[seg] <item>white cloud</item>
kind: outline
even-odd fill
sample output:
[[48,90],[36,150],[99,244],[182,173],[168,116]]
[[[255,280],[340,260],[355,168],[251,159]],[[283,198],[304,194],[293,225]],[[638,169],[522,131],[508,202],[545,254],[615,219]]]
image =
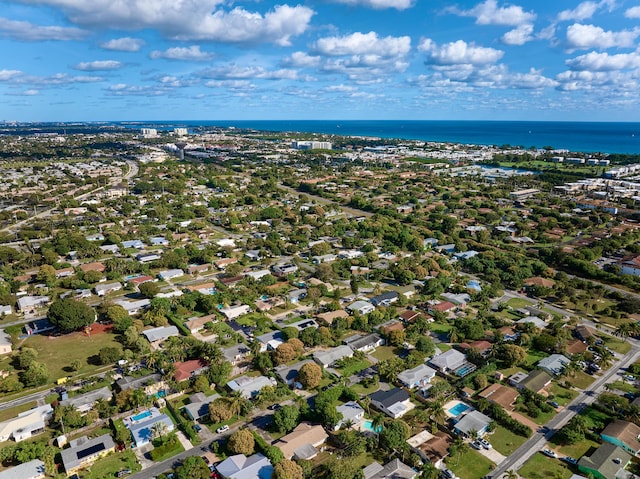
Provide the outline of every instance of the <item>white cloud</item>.
[[18,77],[23,75],[23,72],[18,70],[12,70],[2,69],[4,70],[0,70],[0,81],[7,81],[12,80]]
[[462,40],[444,44],[439,46],[430,39],[422,39],[417,50],[428,53],[428,58],[427,63],[438,65],[460,65],[464,64],[473,65],[481,65],[494,63],[501,59],[504,54],[503,51],[491,48],[477,46],[473,43],[468,44]]
[[567,28],[567,33],[566,35],[568,48],[572,50],[577,49],[587,49],[591,48],[604,49],[615,47],[633,47],[636,39],[640,34],[640,28],[637,27],[632,30],[625,30],[616,32],[612,31],[606,31],[600,27],[592,25],[574,24]]
[[247,80],[213,80],[205,83],[205,86],[212,88],[224,88],[232,90],[244,91],[253,90],[257,87],[254,84]]
[[635,6],[626,10],[624,14],[626,18],[635,19],[640,19],[640,6]]
[[304,68],[316,67],[320,65],[321,61],[321,56],[312,56],[304,52],[297,51],[292,54],[284,59],[282,63],[285,65],[290,66]]
[[311,18],[315,13],[311,8],[300,5],[294,6],[278,5],[264,14],[247,11],[239,6],[229,11],[222,10],[223,0],[32,0],[22,0],[27,3],[49,5],[62,8],[72,22],[83,25],[107,29],[128,30],[156,29],[167,37],[184,40],[200,40],[239,43],[258,43],[269,42],[281,45],[290,45],[290,37],[299,35],[307,30]]
[[121,62],[117,61],[109,60],[99,60],[101,61],[83,62],[79,63],[72,68],[83,71],[100,71],[120,69],[124,66]]
[[144,40],[130,37],[123,37],[121,38],[113,39],[106,42],[100,44],[101,48],[109,50],[129,52],[138,52],[145,43]]
[[617,72],[602,72],[580,71],[567,71],[559,74],[556,78],[559,83],[557,88],[564,91],[587,90],[592,90],[606,86],[610,89],[621,81],[625,82],[629,79],[622,76]]
[[200,46],[194,45],[188,47],[178,47],[170,48],[165,51],[152,51],[150,55],[151,59],[160,59],[160,58],[172,60],[193,61],[206,61],[212,59],[213,55],[208,52],[204,52],[200,50]]
[[586,1],[581,3],[574,9],[569,9],[561,11],[558,15],[558,21],[581,21],[592,17],[599,7],[599,3],[591,1]]
[[596,52],[591,52],[566,61],[567,66],[572,70],[577,71],[611,71],[640,68],[640,54],[639,52],[610,55],[605,52],[600,53]]
[[204,70],[198,73],[199,77],[216,80],[241,79],[259,79],[276,80],[287,79],[294,80],[298,78],[298,74],[296,70],[286,69],[272,70],[268,70],[261,66],[245,66],[230,64]]
[[335,0],[341,3],[353,6],[362,6],[378,10],[392,8],[399,10],[404,10],[409,8],[413,6],[414,4],[413,0]]
[[325,88],[324,87],[324,91],[332,92],[336,92],[349,93],[354,92],[358,90],[357,87],[349,85],[341,84],[337,85],[331,85]]
[[81,29],[72,27],[50,26],[39,26],[26,21],[18,21],[0,17],[0,33],[5,36],[18,40],[25,41],[44,41],[53,40],[60,41],[79,40],[85,38],[89,32]]
[[501,38],[502,42],[507,45],[523,45],[528,42],[534,39],[533,35],[534,28],[532,24],[522,24],[516,28],[504,34]]
[[468,17],[475,17],[478,25],[497,25],[516,26],[533,22],[536,18],[535,12],[525,12],[521,6],[511,5],[499,7],[496,0],[488,0],[477,5],[471,9],[467,10],[459,10],[455,8],[449,9],[449,11],[458,15]]
[[64,85],[78,83],[93,83],[103,81],[104,77],[83,75],[77,76],[72,76],[65,73],[59,73],[46,77],[28,77],[20,81],[23,83],[31,83],[39,85]]
[[34,96],[39,95],[40,91],[36,89],[28,89],[20,92],[7,93],[10,95],[17,96]]
[[395,37],[390,36],[382,38],[379,38],[376,32],[370,32],[365,34],[357,32],[353,34],[340,37],[327,37],[319,39],[316,43],[313,49],[320,54],[330,56],[357,55],[374,55],[380,57],[402,57],[409,53],[411,46],[411,40],[409,36]]

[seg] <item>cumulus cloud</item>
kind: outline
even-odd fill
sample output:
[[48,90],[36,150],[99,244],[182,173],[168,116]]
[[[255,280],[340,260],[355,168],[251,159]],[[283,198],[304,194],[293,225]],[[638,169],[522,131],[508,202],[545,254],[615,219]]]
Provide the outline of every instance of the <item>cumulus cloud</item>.
[[258,79],[275,80],[288,79],[293,80],[297,79],[298,75],[297,71],[289,69],[269,70],[261,66],[245,66],[230,64],[200,71],[197,75],[203,78],[215,80],[242,79]]
[[504,34],[501,38],[502,42],[507,45],[523,45],[528,42],[534,39],[533,33],[534,29],[533,24],[522,24],[516,28]]
[[206,61],[212,59],[213,55],[208,52],[204,52],[200,50],[200,46],[193,45],[189,47],[178,47],[170,48],[164,51],[155,51],[151,52],[150,57],[153,59],[163,59],[189,61]]
[[399,10],[404,10],[409,8],[413,6],[414,4],[413,0],[335,0],[341,3],[353,6],[362,6],[378,10],[393,8]]
[[626,18],[635,19],[640,19],[640,6],[635,6],[626,10],[624,14]]
[[591,1],[581,2],[575,9],[569,9],[561,11],[558,15],[558,21],[580,21],[591,18],[597,10],[599,6],[599,3]]
[[302,68],[308,68],[315,67],[319,66],[322,60],[320,56],[313,56],[301,51],[297,51],[292,54],[284,59],[282,63],[287,66],[290,66]]
[[0,81],[7,81],[12,80],[18,77],[23,75],[23,72],[19,70],[11,70],[4,69],[0,70]]
[[566,39],[569,50],[594,48],[599,49],[606,49],[614,47],[633,47],[636,39],[640,34],[640,28],[637,27],[632,30],[625,30],[616,32],[612,31],[606,31],[600,27],[592,25],[574,24],[567,28]]
[[44,41],[51,40],[62,41],[79,40],[84,38],[88,35],[88,31],[72,27],[50,26],[41,26],[25,21],[18,21],[0,17],[0,33],[5,36],[22,41]]
[[516,26],[533,22],[536,18],[535,12],[525,12],[521,6],[511,5],[499,7],[496,0],[487,0],[477,5],[471,9],[467,10],[460,10],[456,8],[449,9],[450,12],[460,16],[476,18],[476,23],[480,25],[497,25]]
[[124,66],[121,62],[117,61],[109,60],[98,60],[100,61],[84,62],[79,63],[72,68],[83,71],[100,71],[120,69]]
[[289,46],[291,37],[299,35],[306,31],[315,12],[310,7],[300,6],[278,5],[264,14],[248,11],[240,7],[227,11],[222,9],[223,0],[28,0],[22,0],[27,3],[45,4],[61,8],[72,22],[82,25],[108,29],[127,30],[156,29],[167,37],[184,40],[199,40],[238,43],[257,43],[268,42]]
[[313,50],[323,55],[332,56],[355,55],[373,55],[383,57],[392,57],[403,56],[409,53],[411,46],[411,41],[409,36],[395,37],[390,36],[382,38],[378,37],[377,32],[370,32],[365,34],[358,32],[340,37],[327,37],[319,39],[314,45]]
[[593,90],[602,87],[611,87],[624,78],[617,72],[602,72],[580,71],[568,71],[558,74],[556,78],[559,82],[557,88],[562,91]]
[[637,52],[611,55],[605,52],[591,52],[566,61],[567,66],[572,70],[577,71],[615,71],[619,70],[640,68],[640,53]]
[[144,40],[130,37],[123,37],[121,38],[113,39],[100,44],[101,48],[109,50],[128,52],[136,52],[140,50],[145,43]]
[[429,38],[421,40],[417,50],[428,54],[427,63],[437,65],[460,65],[464,64],[473,65],[481,65],[494,63],[501,59],[504,54],[504,51],[486,47],[477,46],[473,43],[468,43],[462,40],[438,45]]

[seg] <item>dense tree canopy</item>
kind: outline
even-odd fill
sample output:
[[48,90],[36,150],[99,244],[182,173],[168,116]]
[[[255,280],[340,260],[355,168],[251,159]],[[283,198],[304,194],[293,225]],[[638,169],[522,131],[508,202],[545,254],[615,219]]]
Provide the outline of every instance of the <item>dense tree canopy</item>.
[[96,320],[96,313],[94,309],[84,303],[68,298],[56,300],[50,307],[48,313],[48,319],[63,333],[68,333],[90,325]]

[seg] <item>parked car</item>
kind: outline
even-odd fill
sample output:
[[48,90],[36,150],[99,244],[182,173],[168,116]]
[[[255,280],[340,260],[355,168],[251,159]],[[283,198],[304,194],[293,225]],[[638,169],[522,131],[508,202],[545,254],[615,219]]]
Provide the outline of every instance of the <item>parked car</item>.
[[229,425],[225,425],[220,427],[215,431],[219,434],[223,433],[229,430]]
[[475,449],[477,450],[481,450],[483,447],[480,441],[476,440],[476,441],[471,442],[471,446]]
[[549,401],[548,404],[555,408],[557,408],[561,406],[555,401]]
[[624,379],[628,381],[634,381],[637,379],[634,376],[630,375],[624,375],[623,378]]
[[574,458],[569,456],[564,456],[566,457],[562,457],[561,460],[568,463],[573,465],[577,464],[577,459]]
[[196,424],[195,423],[194,428],[197,431],[195,432],[200,432],[202,428],[200,425]]
[[485,439],[481,439],[477,442],[479,442],[483,448],[488,450],[492,449],[492,445]]
[[282,405],[278,403],[271,405],[268,408],[269,410],[276,411],[282,408]]
[[543,449],[541,452],[545,455],[552,458],[556,458],[558,457],[556,453],[553,451],[549,449]]

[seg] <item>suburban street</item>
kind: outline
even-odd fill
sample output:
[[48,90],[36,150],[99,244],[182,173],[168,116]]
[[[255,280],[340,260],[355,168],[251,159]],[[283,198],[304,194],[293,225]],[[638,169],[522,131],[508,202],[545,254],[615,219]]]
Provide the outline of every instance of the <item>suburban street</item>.
[[632,340],[633,348],[626,354],[591,385],[590,389],[581,393],[550,421],[546,424],[547,432],[534,432],[533,436],[490,473],[487,477],[494,479],[502,478],[503,474],[510,470],[517,470],[531,457],[542,449],[550,438],[574,416],[596,400],[599,394],[604,391],[605,385],[616,380],[619,370],[627,367],[640,358],[640,345],[637,340]]

